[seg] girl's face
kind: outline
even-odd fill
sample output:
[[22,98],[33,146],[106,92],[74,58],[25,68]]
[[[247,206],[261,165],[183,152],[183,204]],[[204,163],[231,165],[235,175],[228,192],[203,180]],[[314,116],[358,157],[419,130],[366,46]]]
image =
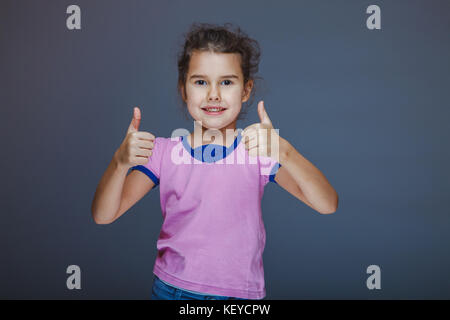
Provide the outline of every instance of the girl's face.
[[[236,53],[217,53],[206,51],[195,51],[191,57],[188,73],[186,79],[185,88],[182,88],[182,96],[187,105],[188,110],[194,120],[202,122],[203,129],[220,129],[224,134],[226,129],[236,129],[236,121],[242,107],[242,103],[248,101],[253,84],[252,80],[248,81],[244,89],[243,76],[240,64],[240,54]],[[218,114],[209,114],[203,109],[207,107],[213,107],[215,106],[226,108],[223,112]]]

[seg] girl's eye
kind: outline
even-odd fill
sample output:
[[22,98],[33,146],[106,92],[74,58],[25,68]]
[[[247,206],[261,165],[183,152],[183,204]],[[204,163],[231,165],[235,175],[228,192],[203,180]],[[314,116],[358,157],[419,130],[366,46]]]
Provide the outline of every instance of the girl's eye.
[[[206,81],[203,80],[198,80],[194,83],[198,84],[197,83],[201,85]],[[229,85],[233,83],[229,80],[223,80],[222,83],[225,82],[227,82],[227,85]]]
[[194,83],[203,82],[204,82],[204,80],[198,80]]

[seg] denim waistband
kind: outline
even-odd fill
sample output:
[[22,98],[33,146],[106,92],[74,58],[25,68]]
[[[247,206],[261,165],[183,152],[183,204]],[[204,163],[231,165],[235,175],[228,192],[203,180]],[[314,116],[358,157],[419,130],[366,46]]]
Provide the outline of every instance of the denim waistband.
[[223,295],[218,295],[207,293],[198,292],[184,289],[173,285],[169,283],[168,283],[155,275],[155,277],[161,281],[162,282],[171,287],[188,292],[200,295],[217,296],[221,296]]

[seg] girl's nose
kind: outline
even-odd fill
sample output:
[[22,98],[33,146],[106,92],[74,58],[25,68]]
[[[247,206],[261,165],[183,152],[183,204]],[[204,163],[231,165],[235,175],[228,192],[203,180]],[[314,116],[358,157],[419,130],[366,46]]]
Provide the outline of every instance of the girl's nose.
[[214,86],[213,86],[208,95],[208,101],[220,101],[220,93],[218,89]]

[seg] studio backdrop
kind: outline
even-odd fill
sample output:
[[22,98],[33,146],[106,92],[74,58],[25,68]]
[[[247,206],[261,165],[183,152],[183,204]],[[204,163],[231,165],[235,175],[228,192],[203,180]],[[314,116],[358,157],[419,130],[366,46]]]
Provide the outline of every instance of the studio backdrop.
[[[140,129],[159,137],[170,137],[175,128],[193,129],[193,120],[185,117],[177,90],[177,57],[184,34],[194,22],[221,24],[230,22],[258,41],[262,52],[256,96],[245,117],[236,126],[242,128],[258,121],[257,104],[262,99],[273,124],[284,138],[324,173],[339,195],[339,206],[335,214],[321,215],[273,183],[266,185],[262,205],[267,238],[263,258],[268,299],[450,299],[450,215],[448,199],[450,175],[449,122],[450,110],[450,2],[445,0],[423,1],[233,1],[85,1],[7,1],[0,2],[1,203],[0,242],[0,299],[150,299],[153,276],[152,270],[157,252],[156,244],[163,220],[158,188],[153,190],[114,223],[100,226],[92,219],[91,204],[98,183],[128,129],[134,106],[139,106],[142,113]],[[80,273],[81,288],[69,288],[68,279],[77,269]]]

